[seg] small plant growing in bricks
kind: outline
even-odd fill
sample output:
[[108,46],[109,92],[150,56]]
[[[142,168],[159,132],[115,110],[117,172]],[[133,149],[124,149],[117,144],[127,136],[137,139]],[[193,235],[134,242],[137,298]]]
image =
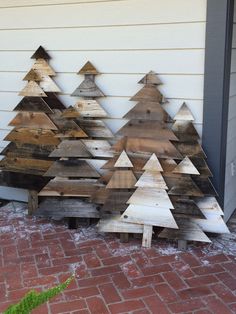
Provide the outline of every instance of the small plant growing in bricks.
[[72,281],[75,277],[73,274],[72,276],[62,283],[57,286],[47,290],[39,293],[33,290],[28,292],[21,300],[20,302],[14,305],[12,305],[2,314],[30,314],[32,310],[41,305],[45,303],[54,297],[67,288]]

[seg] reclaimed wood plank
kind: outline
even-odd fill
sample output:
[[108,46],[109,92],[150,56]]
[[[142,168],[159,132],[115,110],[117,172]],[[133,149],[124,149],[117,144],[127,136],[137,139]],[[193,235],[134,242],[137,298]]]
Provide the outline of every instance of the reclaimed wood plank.
[[85,132],[89,137],[98,138],[112,138],[113,136],[112,132],[110,130],[102,120],[101,120],[77,119],[78,123]]
[[101,219],[98,224],[98,228],[99,232],[103,232],[120,233],[135,233],[142,234],[143,232],[143,226],[136,224],[129,223],[129,224],[120,221],[120,216],[112,216],[108,218]]
[[14,111],[24,111],[29,112],[27,111],[34,112],[38,112],[53,113],[52,109],[49,106],[45,100],[47,98],[35,97],[29,97],[27,96],[23,98],[14,109]]
[[29,81],[25,87],[19,93],[20,96],[40,97],[47,97],[47,96],[41,87],[37,83],[33,81]]
[[106,187],[108,189],[131,189],[135,187],[135,183],[137,182],[136,178],[134,174],[131,170],[116,170],[113,174],[111,178]]
[[103,93],[98,87],[95,83],[94,81],[87,77],[85,77],[84,81],[80,84],[78,88],[71,94],[71,96],[82,97],[94,98],[97,97],[104,97],[104,95]]
[[79,113],[80,116],[86,118],[105,118],[109,116],[99,103],[95,100],[89,100],[85,99],[77,102],[74,106],[75,110]]
[[57,130],[56,126],[46,114],[42,112],[19,112],[15,117],[8,125],[20,128],[27,128],[42,129],[46,129]]
[[194,165],[191,160],[187,157],[185,157],[174,169],[172,172],[175,173],[183,174],[200,175],[199,171],[198,170]]
[[50,157],[91,157],[91,155],[88,151],[86,147],[81,140],[63,140],[58,146],[57,148],[50,153]]
[[153,231],[153,226],[148,225],[144,225],[143,228],[143,234],[142,243],[142,247],[149,248],[151,248],[151,244]]
[[105,140],[95,140],[85,139],[80,141],[82,141],[82,142],[85,146],[88,152],[94,157],[98,157],[109,158],[113,157],[113,153],[111,150],[111,146],[109,142]]

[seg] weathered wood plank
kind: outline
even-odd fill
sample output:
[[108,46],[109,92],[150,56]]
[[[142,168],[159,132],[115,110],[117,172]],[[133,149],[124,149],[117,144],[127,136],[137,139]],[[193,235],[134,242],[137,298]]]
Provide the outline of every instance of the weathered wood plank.
[[148,120],[156,120],[166,122],[171,122],[172,120],[171,118],[158,102],[139,102],[135,107],[130,110],[124,117],[126,119],[133,120],[137,119]]
[[105,187],[108,189],[131,189],[135,187],[135,184],[137,181],[135,177],[133,172],[130,170],[116,170],[113,174],[107,186]]
[[162,83],[154,71],[151,71],[145,75],[138,83],[140,84],[149,85],[161,85]]
[[51,152],[50,157],[91,157],[91,155],[86,148],[82,141],[78,140],[63,140],[58,146],[56,149]]
[[89,97],[93,98],[98,97],[104,97],[104,95],[103,93],[98,87],[93,80],[92,81],[89,77],[85,77],[84,81],[80,84],[78,88],[71,94],[71,96],[82,97]]
[[37,71],[46,75],[53,76],[57,75],[56,74],[52,68],[50,66],[45,59],[41,58],[38,58],[35,62],[32,67],[33,70]]
[[206,178],[196,177],[194,175],[193,180],[195,183],[205,196],[218,196],[218,195],[213,185],[210,180]]
[[98,226],[98,230],[101,232],[121,233],[135,233],[142,234],[143,232],[143,226],[136,224],[129,223],[129,224],[120,221],[120,216],[110,216],[109,218],[105,218],[100,220],[97,226]]
[[14,142],[18,142],[31,144],[36,145],[57,145],[61,142],[60,141],[59,139],[55,137],[55,133],[51,130],[44,130],[40,129],[40,130],[24,128],[18,128],[20,129],[15,129],[10,132],[4,139],[4,140]]
[[15,172],[21,172],[29,174],[38,175],[44,175],[44,174],[50,167],[53,163],[53,161],[46,160],[19,158],[10,158],[6,157],[0,161],[0,167],[8,171]]
[[[129,157],[132,163],[135,170],[137,171],[141,171],[143,168],[148,158],[148,156],[141,156],[133,154],[129,154]],[[118,158],[118,156],[113,157],[115,158],[110,158],[102,167],[102,169],[113,169],[116,162]]]
[[159,235],[160,238],[165,238],[177,240],[196,241],[201,242],[205,242],[210,243],[211,241],[201,229],[197,224],[187,219],[184,219],[176,218],[177,223],[179,227],[179,229],[171,229],[165,228]]
[[177,120],[172,126],[172,130],[179,140],[181,142],[191,142],[198,141],[200,137],[192,122],[186,121],[179,121]]
[[100,176],[97,171],[84,160],[60,160],[55,162],[54,162],[50,168],[45,174],[45,176],[56,177],[56,176],[60,177],[69,178],[67,177],[94,178],[99,178]]
[[98,75],[99,73],[92,63],[89,61],[79,70],[78,74],[85,75]]
[[128,207],[127,202],[128,200],[131,196],[133,192],[134,191],[127,191],[129,190],[124,191],[120,191],[118,190],[114,191],[110,190],[108,195],[107,195],[103,206],[102,209],[103,212],[114,212],[114,211],[118,212],[122,212]]
[[112,132],[109,129],[106,125],[102,120],[90,120],[86,119],[86,120],[81,119],[77,119],[78,123],[86,133],[89,137],[98,138],[112,138],[113,136]]
[[167,190],[168,188],[163,177],[160,172],[155,172],[147,170],[141,175],[141,176],[135,185],[136,187],[147,188],[154,188]]
[[133,205],[131,203],[122,215],[120,219],[124,222],[130,223],[134,223],[144,225],[156,226],[163,227],[174,228],[178,228],[178,227],[173,216],[171,212],[168,208],[157,207],[155,206]]
[[88,100],[84,99],[86,100],[81,100],[77,102],[74,106],[75,110],[78,112],[81,117],[88,118],[104,118],[108,117],[108,115],[99,103],[95,100]]
[[27,144],[16,142],[12,142],[7,145],[7,146],[1,153],[1,155],[5,155],[5,156],[14,158],[15,157],[20,157],[25,158],[29,157],[30,158],[49,159],[49,155],[55,148],[55,146],[51,146],[43,145],[44,146],[37,145]]
[[192,177],[185,176],[184,178],[183,176],[177,177],[172,177],[165,175],[164,174],[164,178],[170,190],[169,190],[168,194],[171,195],[191,196],[204,196],[204,195],[198,187],[191,178]]
[[126,152],[124,151],[122,151],[122,152],[118,158],[115,164],[114,165],[115,168],[133,168],[133,165],[128,156]]
[[187,218],[192,217],[204,219],[206,218],[200,209],[194,201],[194,200],[181,197],[182,196],[170,196],[172,202],[174,206],[173,205],[172,213],[175,214],[179,214],[184,216]]
[[47,97],[43,99],[45,100],[45,101],[51,109],[65,110],[66,108],[65,106],[60,100],[55,93],[51,92],[46,92]]
[[176,149],[172,143],[167,141],[150,139],[146,138],[135,138],[137,137],[127,138],[127,137],[120,140],[114,145],[112,146],[112,150],[115,152],[120,152],[125,149],[127,153],[131,153],[145,155],[150,155],[151,153],[155,153],[158,158],[167,158],[182,159],[182,155]]
[[52,109],[49,106],[45,100],[47,98],[35,97],[30,97],[26,96],[21,100],[15,108],[14,111],[24,111],[29,112],[27,111],[34,112],[38,112],[53,113]]
[[163,101],[163,96],[160,91],[155,87],[157,86],[146,85],[139,91],[129,100],[134,101],[146,101],[162,103]]
[[57,127],[45,113],[35,112],[19,112],[15,117],[8,125],[20,128],[25,128],[44,129],[48,129],[57,130]]
[[180,143],[177,142],[173,143],[175,147],[176,147],[180,154],[181,154],[184,156],[192,157],[197,158],[206,158],[206,156],[202,148],[199,143]]
[[142,247],[149,248],[151,247],[152,235],[153,231],[153,227],[149,225],[144,225],[143,228],[143,234],[142,243]]
[[194,165],[198,170],[202,178],[203,177],[211,177],[213,176],[206,162],[203,158],[191,158],[191,160]]
[[186,104],[187,103],[183,103],[176,115],[175,114],[174,120],[187,121],[194,121],[194,118],[190,110]]
[[50,77],[50,76],[43,74],[41,74],[41,79],[39,83],[40,87],[46,92],[50,92],[57,93],[61,92],[60,88],[57,85]]
[[90,140],[85,139],[80,141],[82,141],[82,142],[85,146],[88,152],[94,157],[98,157],[109,158],[113,157],[113,154],[111,150],[111,146],[109,142],[105,140]]
[[37,210],[38,206],[38,192],[33,190],[30,190],[28,193],[28,214],[31,215]]
[[131,120],[125,125],[117,132],[117,135],[121,135],[129,137],[137,137],[140,133],[142,138],[149,138],[157,140],[169,140],[178,141],[178,139],[174,134],[166,125],[166,124],[160,121],[146,120]]
[[31,59],[41,59],[50,60],[51,58],[50,56],[42,46],[39,46],[39,47],[34,53],[31,57]]
[[33,81],[29,81],[25,87],[20,91],[19,95],[22,96],[39,97],[47,97],[43,90],[37,83]]
[[56,178],[50,181],[49,181],[47,185],[40,191],[39,196],[57,196],[78,197],[91,197],[91,195],[95,192],[98,187],[97,180],[89,179],[80,180],[76,180],[60,179]]
[[198,170],[194,165],[191,160],[187,157],[185,157],[174,169],[172,172],[175,173],[183,174],[200,175],[199,171]]

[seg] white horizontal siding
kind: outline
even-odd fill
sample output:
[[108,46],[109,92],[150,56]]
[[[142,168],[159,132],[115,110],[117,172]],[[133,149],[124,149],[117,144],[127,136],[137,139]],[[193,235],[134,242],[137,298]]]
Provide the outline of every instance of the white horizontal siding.
[[0,1],[0,100],[1,117],[0,126],[0,149],[6,145],[3,140],[9,130],[8,124],[14,115],[12,111],[21,98],[18,93],[25,83],[21,79],[30,68],[33,61],[29,58],[40,44],[47,49],[52,57],[51,64],[58,74],[55,79],[62,90],[61,98],[67,106],[73,105],[76,99],[69,96],[82,80],[76,73],[88,59],[102,72],[97,78],[97,84],[108,97],[101,99],[101,104],[107,111],[113,120],[105,120],[114,132],[125,122],[121,118],[135,104],[129,100],[142,86],[136,83],[150,70],[156,71],[163,83],[160,89],[169,101],[165,106],[171,117],[177,112],[183,101],[187,102],[195,117],[196,128],[201,135],[203,98],[204,62],[206,7],[206,0],[115,0],[111,1],[55,0],[13,0],[9,1]]

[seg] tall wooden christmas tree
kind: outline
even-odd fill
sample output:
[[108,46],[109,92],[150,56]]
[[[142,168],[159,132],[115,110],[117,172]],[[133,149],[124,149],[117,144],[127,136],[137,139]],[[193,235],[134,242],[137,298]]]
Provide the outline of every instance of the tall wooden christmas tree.
[[227,227],[222,218],[223,213],[218,204],[215,198],[216,193],[209,179],[212,175],[205,161],[206,157],[198,141],[199,136],[193,124],[194,118],[186,104],[184,103],[174,118],[175,122],[172,129],[180,141],[176,145],[177,149],[186,157],[170,173],[166,175],[166,180],[170,187],[170,193],[175,209],[172,211],[180,229],[174,231],[169,229],[165,229],[160,233],[160,237],[165,237],[172,238],[184,241],[188,240],[192,241],[211,242],[204,232],[223,233],[229,232]]
[[60,90],[51,77],[56,75],[48,63],[50,57],[46,51],[40,46],[33,55],[32,58],[36,60],[31,69],[26,75],[23,80],[27,81],[27,84],[19,94],[24,97],[14,110],[18,112],[16,116],[9,124],[15,128],[6,136],[5,140],[12,142],[6,147],[2,153],[6,157],[0,162],[5,174],[4,178],[9,186],[24,188],[36,191],[34,194],[42,188],[49,179],[43,177],[44,173],[49,169],[53,161],[48,158],[49,155],[59,143],[59,139],[55,137],[58,129],[49,116],[53,114],[53,110],[57,108],[61,109],[65,109],[64,105],[60,102],[55,93],[59,92]]
[[[83,97],[74,106],[67,109],[60,115],[56,118],[67,126],[65,130],[59,136],[64,139],[57,148],[51,153],[50,157],[58,157],[62,159],[55,162],[46,173],[47,176],[56,177],[48,183],[40,193],[41,196],[61,196],[59,203],[55,201],[53,216],[60,216],[75,218],[99,218],[99,213],[95,205],[87,201],[98,187],[96,178],[101,177],[96,170],[90,163],[95,159],[107,158],[111,156],[110,145],[106,138],[112,137],[112,134],[101,119],[108,116],[96,99],[98,97],[104,96],[95,83],[95,75],[99,74],[90,62],[87,62],[78,74],[86,76],[84,80],[77,89],[73,92],[72,96]],[[48,200],[41,207],[41,211],[48,212],[51,216],[52,212],[52,205],[50,212],[48,204],[52,200]],[[75,220],[70,219],[71,226]],[[72,125],[77,125],[77,130],[74,126]],[[73,197],[73,199],[68,199],[68,197]]]
[[[119,131],[116,135],[123,136],[112,148],[116,154],[120,154],[124,149],[133,165],[133,170],[137,178],[138,178],[144,169],[145,171],[136,185],[139,191],[134,193],[134,197],[130,199],[130,191],[126,191],[126,195],[123,194],[123,205],[117,202],[112,204],[112,200],[117,198],[113,197],[105,197],[104,201],[106,209],[109,202],[112,211],[116,211],[125,212],[120,219],[119,223],[127,224],[126,230],[129,225],[128,221],[139,225],[145,232],[143,243],[144,246],[150,246],[152,233],[152,226],[163,226],[177,228],[172,216],[170,209],[172,205],[165,192],[166,186],[161,174],[162,168],[160,168],[162,163],[166,163],[167,166],[173,158],[181,160],[182,156],[171,142],[179,140],[169,128],[168,124],[172,120],[162,106],[165,101],[164,97],[157,88],[161,83],[154,72],[149,72],[139,83],[145,85],[131,100],[138,103],[123,117],[130,120]],[[156,192],[163,196],[162,201],[166,198],[166,209],[165,213],[170,219],[163,219],[162,209],[158,212],[158,208],[154,206],[147,189],[148,186],[142,185],[146,182],[147,178],[151,179],[150,184],[154,184],[148,188],[155,189]],[[114,221],[112,217],[106,219],[105,223],[106,228],[104,230],[104,220],[100,221],[99,228],[102,231],[109,231],[109,223],[111,227],[109,232],[118,232],[119,227],[114,230]],[[149,220],[141,219],[142,212],[141,208],[147,208],[153,213],[156,209],[155,216],[155,220],[152,225]],[[146,197],[141,204],[136,204],[124,205],[125,203],[137,198],[137,193],[142,189]],[[113,159],[108,161],[104,168],[111,169],[113,168],[119,157],[115,156]],[[128,205],[128,215],[125,211]],[[159,188],[155,183],[159,182]],[[159,212],[159,220],[157,218]]]

